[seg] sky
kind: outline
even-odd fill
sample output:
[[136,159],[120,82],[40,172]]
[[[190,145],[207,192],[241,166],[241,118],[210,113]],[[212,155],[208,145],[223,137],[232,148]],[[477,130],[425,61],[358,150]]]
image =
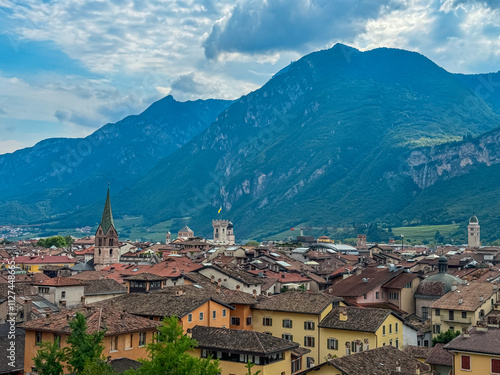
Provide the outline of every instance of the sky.
[[214,98],[235,99],[260,87],[282,68],[309,52],[329,48],[339,41],[364,51],[379,47],[395,47],[420,52],[450,72],[469,73],[496,72],[500,70],[500,0],[168,0],[52,0],[28,0],[22,1],[0,0],[0,154],[31,146],[44,139],[54,137],[85,137],[108,122],[115,122],[128,115],[140,113],[156,100],[170,94],[178,101]]

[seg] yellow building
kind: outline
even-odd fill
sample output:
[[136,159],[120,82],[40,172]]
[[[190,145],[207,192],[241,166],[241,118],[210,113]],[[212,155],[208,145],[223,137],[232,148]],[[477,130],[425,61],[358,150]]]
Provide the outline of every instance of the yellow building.
[[323,362],[331,358],[340,357],[389,345],[399,349],[402,348],[403,340],[403,320],[387,309],[380,309],[355,307],[337,306],[329,312],[319,325],[319,363]]
[[42,268],[45,266],[64,266],[71,267],[75,264],[75,260],[70,258],[66,256],[60,256],[41,255],[37,256],[19,256],[15,258],[15,265],[26,271],[35,273],[42,272]]
[[221,375],[235,375],[246,374],[248,370],[245,367],[248,361],[256,365],[252,368],[252,373],[260,371],[260,375],[292,375],[292,350],[298,348],[299,344],[258,332],[220,328],[197,326],[192,329],[192,338],[197,341],[197,346],[193,354],[204,358],[211,356],[220,360]]
[[254,331],[271,334],[274,336],[298,343],[311,351],[306,357],[306,362],[303,367],[311,367],[320,362],[320,349],[319,325],[322,320],[332,309],[334,303],[340,303],[329,296],[319,293],[309,293],[298,291],[289,291],[263,299],[253,306],[253,323]]
[[69,346],[66,341],[70,333],[69,323],[73,320],[76,312],[80,312],[86,317],[88,334],[103,329],[107,329],[103,343],[104,347],[103,356],[113,359],[120,358],[128,358],[134,360],[147,357],[146,345],[150,343],[160,323],[110,308],[100,307],[87,307],[82,309],[66,310],[48,317],[32,320],[22,324],[21,328],[25,329],[25,345],[24,372],[28,373],[34,370],[33,356],[35,357],[42,341],[54,342],[59,337],[61,347]]
[[458,375],[473,375],[500,374],[500,328],[475,327],[464,333],[443,347],[454,355],[453,364],[453,374]]
[[431,311],[432,333],[434,338],[440,333],[449,330],[463,331],[468,328],[485,319],[485,317],[494,307],[499,300],[499,293],[497,284],[475,282],[468,285],[453,286],[455,287],[431,305]]

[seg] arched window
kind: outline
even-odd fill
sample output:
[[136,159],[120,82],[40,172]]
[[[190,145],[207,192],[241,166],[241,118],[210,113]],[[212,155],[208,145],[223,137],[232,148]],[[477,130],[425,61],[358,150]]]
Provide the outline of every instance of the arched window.
[[102,252],[100,248],[99,247],[99,251],[98,252],[100,256]]
[[98,245],[98,246],[102,246],[102,238],[99,238]]
[[114,255],[113,254],[113,249],[110,249],[110,256]]
[[113,239],[111,239],[113,238],[109,239],[109,246],[113,246]]

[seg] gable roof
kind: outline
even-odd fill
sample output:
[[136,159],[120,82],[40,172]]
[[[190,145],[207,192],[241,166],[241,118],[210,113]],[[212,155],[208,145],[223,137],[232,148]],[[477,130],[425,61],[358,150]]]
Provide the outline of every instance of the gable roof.
[[127,293],[127,288],[119,283],[115,280],[111,279],[97,279],[95,280],[86,280],[85,285],[84,292],[85,296],[97,295],[114,294],[121,294]]
[[395,371],[397,366],[401,367],[401,374],[414,374],[417,365],[422,373],[430,370],[430,366],[415,359],[402,351],[397,349],[390,345],[386,345],[378,348],[362,352],[339,358],[335,358],[329,361],[329,363],[346,375],[357,375],[361,374],[380,375],[384,375],[396,373]]
[[136,315],[154,317],[176,316],[180,318],[190,313],[197,308],[210,300],[220,304],[230,309],[235,308],[212,297],[201,294],[197,296],[178,293],[173,293],[167,288],[153,293],[131,293],[96,303],[100,305],[110,306],[116,309]]
[[448,351],[443,348],[445,344],[437,343],[434,347],[430,349],[427,357],[425,362],[432,365],[437,365],[451,367],[453,366],[453,355]]
[[319,293],[313,293],[298,291],[288,291],[277,295],[273,295],[261,300],[251,308],[261,310],[279,311],[308,314],[319,314],[332,304],[334,297]]
[[[474,282],[469,285],[459,285],[456,291],[451,291],[446,294],[436,301],[431,306],[432,308],[449,309],[464,311],[475,311],[491,297],[496,291],[493,284],[489,283]],[[483,301],[479,300],[481,295],[483,296]],[[463,301],[460,303],[460,299]]]
[[393,272],[386,268],[366,268],[359,274],[351,276],[338,282],[334,287],[334,293],[339,296],[344,297],[356,297],[361,296],[379,286],[381,286],[397,276],[404,271],[400,270]]
[[[321,322],[318,327],[325,328],[356,331],[371,332],[376,332],[377,330],[391,314],[398,317],[389,310],[385,309],[366,308],[347,306],[337,306],[329,312]],[[347,315],[347,320],[344,321],[340,319],[341,312],[345,312]]]
[[57,276],[59,277],[56,277],[40,281],[34,285],[41,286],[57,286],[55,287],[62,286],[81,286],[85,285],[85,282],[81,280],[76,279],[67,277],[63,277]]
[[105,336],[117,335],[132,332],[156,329],[161,323],[127,313],[110,307],[98,306],[88,306],[83,308],[67,310],[46,317],[25,322],[19,326],[27,330],[31,330],[51,332],[65,334],[71,334],[69,324],[75,317],[77,312],[81,313],[85,316],[87,324],[87,332],[92,333],[103,329],[107,329]]
[[463,334],[459,336],[444,346],[444,349],[455,351],[461,351],[496,355],[500,355],[500,328],[487,328],[479,329],[476,327],[472,327],[469,332],[469,337]]
[[214,350],[228,350],[234,353],[241,353],[259,355],[270,355],[276,353],[294,349],[299,347],[299,344],[270,335],[254,331],[238,330],[233,329],[199,326],[195,326],[192,330],[192,338],[196,340],[198,348]]
[[202,268],[198,270],[198,272],[204,270],[209,269],[213,269],[239,281],[248,285],[254,285],[263,284],[264,282],[261,278],[257,277],[246,271],[240,270],[233,270],[229,268],[222,268],[217,266],[213,265],[207,265]]

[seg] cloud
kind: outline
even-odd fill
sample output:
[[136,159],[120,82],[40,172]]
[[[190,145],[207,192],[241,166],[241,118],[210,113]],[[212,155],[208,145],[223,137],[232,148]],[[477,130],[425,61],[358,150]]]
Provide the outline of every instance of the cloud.
[[0,154],[10,153],[22,148],[29,146],[19,141],[13,140],[0,140]]
[[329,43],[332,39],[340,40],[351,39],[364,30],[365,20],[376,17],[384,6],[396,6],[395,2],[381,0],[377,1],[349,0],[312,0],[308,1],[296,0],[278,0],[274,1],[254,0],[245,0],[237,3],[230,13],[216,22],[213,26],[211,32],[203,44],[206,58],[213,59],[225,52],[264,53],[282,50],[303,49],[308,46]]

